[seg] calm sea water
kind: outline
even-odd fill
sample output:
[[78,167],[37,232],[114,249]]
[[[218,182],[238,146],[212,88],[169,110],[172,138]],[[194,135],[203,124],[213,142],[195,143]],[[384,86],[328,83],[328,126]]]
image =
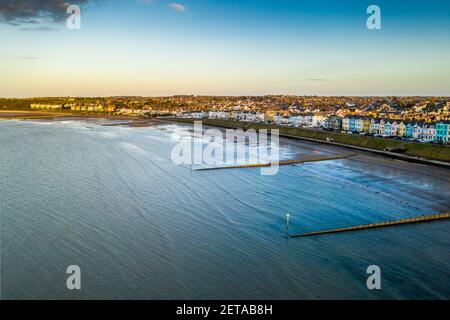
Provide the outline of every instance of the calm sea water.
[[[0,121],[1,298],[86,299],[309,299],[450,298],[450,221],[299,239],[285,240],[284,213],[291,212],[291,232],[304,232],[369,223],[418,215],[450,211],[450,180],[448,171],[362,155],[349,159],[282,167],[276,176],[261,176],[258,169],[193,172],[184,166],[175,166],[170,159],[171,149],[177,143],[171,136],[182,128],[177,125],[163,125],[145,128],[133,128],[125,126],[100,126],[104,121],[66,121],[52,122]],[[283,158],[293,158],[299,153],[333,154],[338,150],[306,143],[281,141],[280,149]],[[374,263],[382,269],[382,290],[372,292],[366,288],[366,268]],[[82,291],[66,290],[66,267],[73,264],[81,266]]]

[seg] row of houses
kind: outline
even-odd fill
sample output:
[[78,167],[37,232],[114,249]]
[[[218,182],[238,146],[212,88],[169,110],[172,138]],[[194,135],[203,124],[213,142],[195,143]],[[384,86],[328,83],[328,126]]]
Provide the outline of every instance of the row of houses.
[[262,112],[240,111],[219,111],[215,110],[213,111],[201,111],[181,112],[177,113],[177,117],[184,118],[199,119],[206,118],[211,119],[234,120],[250,122],[272,122],[279,125],[290,125],[300,127],[322,127],[329,126],[329,117],[322,115],[312,115],[314,114],[290,116],[281,113],[273,112]]
[[216,110],[212,111],[203,111],[181,112],[177,113],[176,116],[182,118],[200,119],[205,118],[211,119],[232,120],[252,122],[263,122],[271,120],[272,114],[270,113],[257,112],[243,111],[225,111]]
[[288,125],[296,127],[320,128],[349,133],[354,133],[375,135],[385,137],[396,137],[420,141],[421,142],[429,142],[450,143],[449,131],[450,121],[443,121],[436,123],[414,122],[409,122],[393,120],[380,119],[376,119],[365,117],[345,117],[317,115],[297,115],[295,116],[274,116],[274,123],[281,125]]
[[[270,122],[279,125],[297,127],[314,128],[337,131],[347,133],[367,134],[385,137],[395,137],[420,141],[427,142],[450,143],[450,121],[443,121],[435,123],[417,122],[407,122],[399,120],[377,119],[366,117],[354,116],[342,117],[334,115],[320,114],[299,114],[289,115],[281,113],[273,112],[229,111],[215,110],[203,111],[181,112],[174,114],[179,117],[199,119],[205,118],[214,119],[230,119],[239,121],[254,122]],[[132,108],[123,106],[117,108],[113,105],[91,104],[79,105],[81,104],[31,104],[29,108],[40,110],[58,110],[69,109],[73,111],[100,112],[114,113],[126,115],[153,115],[167,114],[167,112],[153,110],[149,105],[142,108]]]
[[377,119],[362,117],[345,117],[342,121],[342,131],[356,133],[365,133],[387,137],[397,137],[418,140],[422,142],[433,142],[448,143],[450,139],[449,136],[449,121],[444,121],[436,123],[414,122],[409,122],[384,119]]
[[100,104],[96,105],[92,104],[93,105],[71,105],[69,106],[71,111],[75,111],[94,112],[103,112],[112,113],[116,111],[116,110],[115,106],[111,105],[112,106],[104,106]]
[[59,104],[30,104],[30,108],[34,110],[61,110],[63,107],[63,105]]
[[73,111],[96,112],[106,112],[111,113],[116,111],[116,107],[112,105],[108,106],[105,106],[101,104],[30,104],[30,109],[37,110],[69,110]]
[[414,122],[408,122],[396,120],[381,119],[377,119],[366,117],[351,116],[347,117],[341,117],[334,115],[317,114],[289,115],[267,112],[266,113],[241,111],[232,112],[222,111],[193,111],[195,112],[178,113],[177,116],[181,117],[199,119],[203,118],[216,119],[228,119],[252,122],[271,122],[279,125],[297,127],[313,128],[331,130],[346,133],[351,133],[366,134],[385,137],[395,137],[426,142],[449,143],[450,139],[449,134],[450,121],[443,121],[436,123]]
[[431,124],[421,123],[408,123],[393,121],[386,120],[382,119],[381,120],[372,119],[370,122],[369,133],[384,136],[392,136],[407,137],[415,139],[428,140],[430,141],[434,139],[435,133],[435,125]]
[[31,104],[30,108],[34,110],[69,110],[79,112],[97,112],[113,113],[125,115],[145,115],[151,113],[153,113],[152,108],[147,106],[142,108],[134,108],[125,106],[117,107],[114,105],[107,105],[90,103],[82,104],[77,104]]

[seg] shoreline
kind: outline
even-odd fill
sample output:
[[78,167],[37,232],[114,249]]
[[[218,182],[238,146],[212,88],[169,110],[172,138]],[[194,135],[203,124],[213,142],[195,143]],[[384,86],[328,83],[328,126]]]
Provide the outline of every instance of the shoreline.
[[[450,162],[448,162],[420,157],[413,156],[405,154],[367,148],[354,145],[347,144],[331,141],[293,135],[282,133],[278,135],[282,137],[295,140],[300,140],[308,142],[335,146],[359,151],[378,155],[384,157],[392,159],[400,160],[411,163],[421,164],[440,167],[443,168],[450,169]],[[215,124],[207,123],[203,122],[203,125],[218,127],[229,129],[243,129],[238,126]],[[171,121],[182,123],[193,123],[193,121],[188,119],[187,120],[177,119],[171,119]],[[278,128],[278,127],[271,125],[264,125],[270,128]]]
[[[336,155],[345,153],[351,150],[356,156],[340,160],[343,161],[350,161],[357,164],[361,167],[376,167],[383,168],[383,171],[390,171],[394,170],[398,172],[408,172],[420,175],[426,179],[430,178],[443,180],[450,182],[450,170],[446,167],[430,165],[426,163],[417,163],[393,158],[370,152],[366,152],[362,150],[352,149],[347,148],[347,146],[342,146],[323,143],[310,141],[294,137],[282,136],[280,133],[280,142],[291,145],[295,148],[306,149],[310,152],[314,152],[318,151],[325,155]],[[203,124],[204,127],[215,128],[223,130],[228,128],[207,124]],[[169,124],[177,123],[187,125],[190,123],[164,120],[163,121]],[[448,210],[448,207],[444,207],[440,210]],[[229,129],[233,129],[232,127],[228,127]]]
[[34,119],[43,119],[68,118],[89,118],[96,119],[103,118],[107,119],[128,120],[143,120],[136,117],[130,116],[119,115],[99,114],[89,114],[66,112],[39,111],[13,110],[0,110],[0,120],[12,120],[17,119],[21,120]]
[[[450,169],[425,163],[415,163],[401,159],[396,159],[375,153],[354,149],[354,157],[338,160],[351,167],[357,172],[361,170],[365,172],[385,172],[390,174],[395,181],[395,176],[409,176],[413,179],[417,179],[423,183],[433,183],[438,180],[445,184],[450,183]],[[106,116],[98,116],[94,117],[84,116],[72,116],[70,117],[54,117],[50,119],[40,119],[37,121],[55,121],[100,119],[123,120],[128,120],[124,122],[98,124],[101,126],[121,126],[141,128],[163,125],[184,125],[192,128],[192,124],[185,121],[175,121],[172,119],[156,118],[152,119],[143,119],[126,117]],[[343,146],[305,140],[297,137],[292,137],[280,135],[280,143],[291,146],[298,156],[302,156],[302,154],[320,154],[324,156],[331,156],[348,152],[349,148]],[[437,203],[442,200],[437,195],[433,195],[436,199],[436,204],[431,208],[437,212],[445,211],[449,208],[447,203]],[[226,128],[209,124],[203,124],[204,127],[217,128],[222,131]],[[18,119],[22,121],[27,119]],[[36,120],[32,118],[31,121]]]
[[296,139],[318,143],[333,145],[341,147],[375,154],[390,158],[404,161],[414,163],[420,164],[431,165],[445,168],[450,169],[450,163],[445,162],[437,160],[434,160],[423,158],[406,155],[392,152],[371,149],[355,146],[334,142],[326,141],[315,139],[302,137],[298,137],[289,135],[285,135],[279,134],[281,136],[292,139]]
[[[148,127],[157,124],[172,124],[176,123],[181,124],[193,124],[193,119],[161,118],[142,119],[138,117],[125,115],[89,114],[58,113],[50,112],[15,110],[0,110],[0,120],[38,120],[57,121],[63,119],[74,120],[97,119],[125,120],[129,123],[105,124],[105,126],[126,125],[132,127]],[[305,142],[309,144],[318,144],[336,147],[340,149],[351,150],[356,151],[360,154],[372,155],[378,158],[390,159],[403,161],[407,163],[411,163],[447,169],[450,169],[450,162],[447,162],[386,151],[366,148],[358,146],[345,144],[337,142],[323,140],[280,133],[279,136],[292,141],[298,141]],[[213,123],[203,122],[204,126],[228,129],[238,129],[243,128],[236,125],[234,126],[230,123],[229,125]],[[277,128],[276,126],[270,125],[265,125],[270,128]],[[250,125],[253,123],[244,123]]]

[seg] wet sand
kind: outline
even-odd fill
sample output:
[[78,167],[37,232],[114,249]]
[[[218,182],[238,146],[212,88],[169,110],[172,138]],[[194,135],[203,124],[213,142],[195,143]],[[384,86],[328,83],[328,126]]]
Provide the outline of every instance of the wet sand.
[[68,112],[35,111],[15,110],[0,110],[0,119],[19,119],[23,120],[30,119],[35,120],[36,118],[40,118],[50,120],[60,120],[61,118],[65,118],[64,121],[68,118],[75,120],[96,119],[105,119],[128,120],[132,121],[139,120],[135,117],[115,115],[107,115],[85,114],[75,114]]
[[6,110],[0,110],[0,119],[26,119],[47,118],[51,118],[60,117],[71,116],[71,114],[59,113],[52,112],[32,111],[26,111]]

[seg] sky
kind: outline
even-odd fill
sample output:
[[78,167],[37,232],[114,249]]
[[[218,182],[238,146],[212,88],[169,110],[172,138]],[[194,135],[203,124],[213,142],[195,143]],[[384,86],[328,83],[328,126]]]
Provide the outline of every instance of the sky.
[[[40,0],[0,0],[0,97],[83,96],[111,96],[122,95],[163,96],[181,94],[210,95],[256,95],[279,94],[308,95],[437,95],[450,96],[450,1],[446,0],[338,0],[175,0],[94,0]],[[66,1],[81,7],[81,30],[69,30],[66,26]],[[368,5],[379,5],[381,12],[381,30],[371,30],[366,27]]]

